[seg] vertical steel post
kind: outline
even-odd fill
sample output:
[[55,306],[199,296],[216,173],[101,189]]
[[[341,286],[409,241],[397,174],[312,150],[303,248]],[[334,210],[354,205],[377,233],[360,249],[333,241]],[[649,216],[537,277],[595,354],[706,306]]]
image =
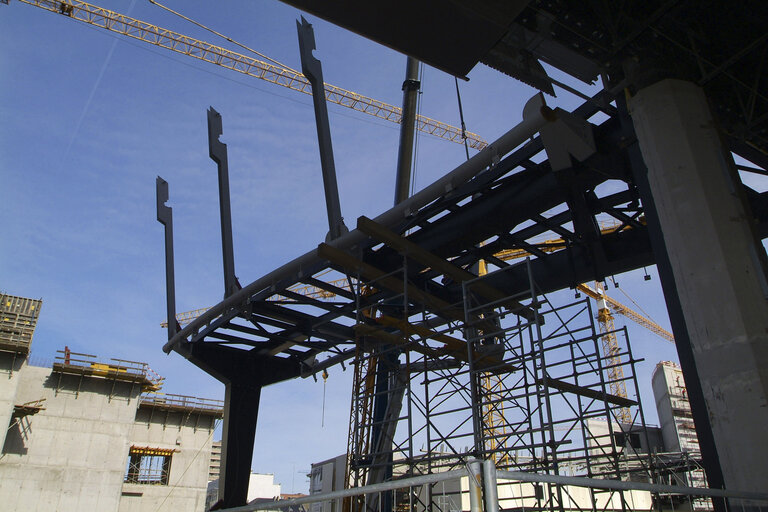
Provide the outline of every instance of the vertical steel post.
[[[541,377],[547,425],[546,428],[542,420],[542,437],[544,441],[543,446],[545,461],[547,458],[546,445],[549,444],[550,452],[550,458],[553,470],[556,475],[559,475],[559,464],[557,454],[557,447],[553,419],[552,407],[548,382],[548,375],[546,363],[546,354],[544,346],[544,338],[541,327],[542,323],[540,320],[539,311],[540,304],[538,294],[531,269],[530,257],[526,258],[526,264],[532,301],[530,306],[534,312],[534,320],[536,332],[536,339],[533,345],[536,345],[541,356],[539,370]],[[558,510],[562,512],[564,511],[561,487],[555,486],[558,503]],[[550,501],[550,507],[552,510],[552,485],[549,483],[547,500]],[[546,429],[550,438],[547,441],[543,434]]]
[[487,459],[483,461],[483,491],[485,499],[486,512],[499,512],[499,505],[496,469],[494,461],[491,459]]
[[467,462],[468,481],[470,500],[470,512],[483,512],[483,499],[482,488],[483,484],[482,465],[481,461],[472,457]]
[[419,61],[408,56],[406,67],[406,78],[402,85],[403,95],[403,102],[397,166],[394,202],[395,206],[409,197],[412,166],[416,116],[418,95],[420,84],[418,73]]
[[297,21],[297,27],[302,68],[302,72],[312,86],[312,92],[320,155],[323,180],[329,226],[327,241],[332,241],[348,231],[343,222],[341,211],[329,123],[321,63],[311,54],[316,49],[313,27],[301,16],[301,22]]
[[219,200],[221,224],[222,250],[225,289],[224,298],[230,296],[239,289],[235,276],[233,246],[228,165],[227,146],[218,139],[223,134],[221,115],[211,106],[207,111],[209,155],[212,160],[217,163],[218,171]]
[[172,208],[165,204],[169,198],[169,192],[168,183],[157,175],[156,183],[157,220],[164,226],[165,242],[165,262],[166,284],[167,326],[169,340],[177,333],[178,327],[175,310],[175,280],[174,263],[173,240],[173,231]]
[[254,443],[255,433],[259,409],[261,386],[257,383],[244,382],[238,379],[227,382],[225,388],[225,396],[224,417],[222,431],[222,453],[219,495],[225,508],[241,506],[247,504],[247,495]]
[[[474,361],[475,349],[475,342],[478,338],[478,333],[475,327],[464,329],[467,346],[467,354],[468,372],[470,388],[473,431],[474,453],[479,455],[485,453],[483,438],[483,428],[481,396],[481,386],[478,385],[479,374],[475,369]],[[464,314],[464,325],[470,325],[470,311],[472,308],[471,300],[468,289],[468,284],[465,280],[462,284],[462,290]]]

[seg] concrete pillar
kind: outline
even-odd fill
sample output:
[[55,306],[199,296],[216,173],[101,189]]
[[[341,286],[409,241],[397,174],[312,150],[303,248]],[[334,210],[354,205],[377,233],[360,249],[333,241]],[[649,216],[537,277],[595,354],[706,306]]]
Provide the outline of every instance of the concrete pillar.
[[667,79],[643,89],[630,101],[630,112],[648,173],[648,178],[678,292],[726,486],[730,489],[761,491],[768,488],[768,445],[765,441],[765,431],[768,427],[768,284],[766,278],[766,256],[754,233],[730,153],[723,145],[702,90],[691,82]]

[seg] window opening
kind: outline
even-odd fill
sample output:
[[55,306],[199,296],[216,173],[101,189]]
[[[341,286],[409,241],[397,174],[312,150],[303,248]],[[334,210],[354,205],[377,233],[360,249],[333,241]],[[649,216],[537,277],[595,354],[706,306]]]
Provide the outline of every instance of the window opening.
[[124,483],[158,485],[168,485],[172,456],[174,450],[132,446],[130,450],[129,456]]

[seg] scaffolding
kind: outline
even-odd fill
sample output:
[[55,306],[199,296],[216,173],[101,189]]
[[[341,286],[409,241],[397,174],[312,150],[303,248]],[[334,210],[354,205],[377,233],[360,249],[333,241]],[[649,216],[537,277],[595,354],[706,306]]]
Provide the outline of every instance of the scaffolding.
[[42,300],[38,300],[3,294],[0,297],[0,351],[9,352],[26,356],[29,352],[32,339],[36,326]]
[[73,352],[67,347],[63,350],[57,350],[58,355],[52,365],[53,373],[58,375],[56,387],[56,394],[61,389],[62,375],[73,375],[79,377],[75,394],[79,394],[84,377],[98,377],[106,379],[112,382],[112,390],[109,395],[111,401],[116,382],[120,381],[140,386],[143,392],[158,392],[162,387],[164,378],[151,369],[147,363],[113,358],[106,360],[100,360],[96,355]]
[[[356,356],[350,424],[348,463],[348,487],[372,486],[383,481],[462,469],[472,457],[493,461],[498,469],[606,479],[651,481],[653,474],[644,419],[639,402],[611,393],[620,386],[637,397],[634,359],[625,328],[610,332],[618,342],[610,354],[602,350],[605,333],[595,328],[595,314],[587,298],[557,305],[538,291],[529,271],[530,289],[516,297],[491,294],[481,278],[463,281],[463,293],[455,303],[430,303],[431,308],[414,306],[424,302],[423,291],[408,284],[408,260],[403,256],[401,268],[375,279],[352,278],[357,290]],[[434,512],[453,510],[457,491],[427,487],[423,490],[348,502],[345,509],[355,512],[430,509]],[[538,510],[561,511],[574,506],[566,488],[552,483],[519,487],[527,494],[520,499],[535,503]],[[592,511],[601,503],[621,503],[621,510],[630,508],[619,491],[591,489]],[[402,293],[397,296],[377,293],[383,280],[403,282]],[[384,410],[376,410],[376,404],[386,403]]]

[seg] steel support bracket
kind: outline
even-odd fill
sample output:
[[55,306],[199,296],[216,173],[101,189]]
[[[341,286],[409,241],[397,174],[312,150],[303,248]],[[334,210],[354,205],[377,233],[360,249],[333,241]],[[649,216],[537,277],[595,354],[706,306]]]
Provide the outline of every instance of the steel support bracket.
[[553,172],[571,167],[571,155],[578,161],[583,161],[596,152],[596,148],[592,125],[587,121],[573,114],[556,107],[555,112],[557,119],[554,123],[550,123],[541,128],[540,132],[542,141],[548,157]]

